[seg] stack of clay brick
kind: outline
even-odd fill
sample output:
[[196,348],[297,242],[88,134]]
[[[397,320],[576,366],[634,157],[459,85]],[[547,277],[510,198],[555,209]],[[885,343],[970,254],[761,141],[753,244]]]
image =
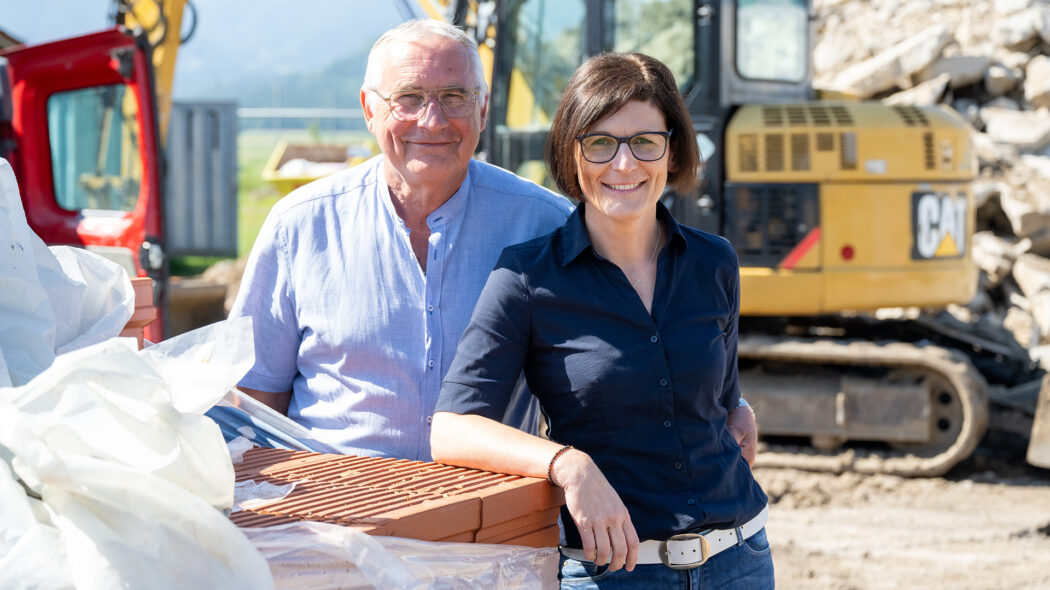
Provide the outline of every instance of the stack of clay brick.
[[509,544],[537,547],[558,545],[557,516],[564,501],[560,490],[543,480],[414,461],[257,448],[245,452],[242,463],[235,465],[236,481],[268,482],[277,486],[295,482],[295,488],[285,497],[233,513],[231,519],[240,527],[261,527],[302,520],[319,521],[347,526],[373,535],[396,536],[423,540]]
[[152,279],[147,277],[138,277],[130,279],[135,295],[135,311],[122,331],[120,336],[137,338],[139,350],[143,348],[144,342],[144,328],[157,319],[157,310],[153,303],[154,298]]

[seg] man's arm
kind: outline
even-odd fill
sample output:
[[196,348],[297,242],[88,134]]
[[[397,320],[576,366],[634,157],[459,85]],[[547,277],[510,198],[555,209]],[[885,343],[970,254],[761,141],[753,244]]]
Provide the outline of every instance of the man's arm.
[[280,414],[287,416],[292,392],[291,391],[277,392],[269,392],[243,387],[238,387],[238,389],[260,402],[268,406]]

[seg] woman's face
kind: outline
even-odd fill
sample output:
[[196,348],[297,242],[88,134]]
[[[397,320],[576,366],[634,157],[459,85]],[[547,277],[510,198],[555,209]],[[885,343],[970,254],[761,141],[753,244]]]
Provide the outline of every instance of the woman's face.
[[[636,158],[625,143],[618,144],[616,153],[611,161],[599,164],[593,163],[584,157],[578,140],[575,151],[578,178],[587,207],[587,215],[597,214],[607,217],[611,221],[628,221],[654,215],[656,204],[665,187],[671,158],[669,145],[663,157],[654,161],[643,161]],[[651,102],[636,100],[628,103],[617,111],[596,123],[583,134],[603,133],[618,137],[626,137],[642,132],[656,131],[663,132],[668,131],[665,115]]]

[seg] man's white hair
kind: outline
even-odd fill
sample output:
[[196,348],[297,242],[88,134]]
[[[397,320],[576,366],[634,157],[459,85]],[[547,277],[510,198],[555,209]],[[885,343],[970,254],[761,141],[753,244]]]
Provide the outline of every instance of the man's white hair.
[[420,41],[436,37],[444,37],[452,40],[461,45],[469,60],[470,66],[478,88],[480,100],[483,104],[489,92],[476,42],[462,30],[450,24],[431,19],[412,19],[384,33],[374,44],[369,54],[362,89],[366,91],[377,91],[380,78],[385,65],[380,62],[381,48],[390,43]]

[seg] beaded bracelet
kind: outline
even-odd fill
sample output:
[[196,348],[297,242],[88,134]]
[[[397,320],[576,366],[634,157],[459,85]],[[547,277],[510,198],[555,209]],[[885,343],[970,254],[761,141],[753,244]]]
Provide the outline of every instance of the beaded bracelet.
[[573,446],[569,445],[565,445],[558,450],[553,456],[550,461],[547,472],[547,479],[552,485],[556,485],[552,477],[552,472],[555,461],[564,453],[574,448]]

